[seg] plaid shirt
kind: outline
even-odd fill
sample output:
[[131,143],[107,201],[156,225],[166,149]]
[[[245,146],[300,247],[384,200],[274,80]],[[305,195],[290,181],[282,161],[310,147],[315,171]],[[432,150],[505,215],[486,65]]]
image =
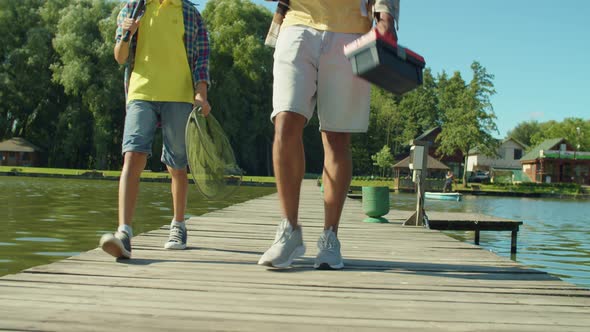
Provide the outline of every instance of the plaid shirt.
[[[184,36],[184,44],[190,69],[192,74],[193,84],[195,91],[199,82],[205,82],[210,86],[209,71],[209,47],[208,34],[202,18],[199,12],[189,0],[181,0],[183,8],[183,17],[185,33]],[[129,82],[134,66],[137,41],[137,37],[140,33],[139,29],[131,40],[129,48],[129,56],[125,68],[125,93],[127,94]],[[129,0],[121,10],[117,19],[116,42],[118,43],[122,38],[123,30],[121,25],[124,19],[130,17],[138,2],[137,0]],[[154,0],[147,0],[147,4]],[[140,17],[145,13],[141,12]]]

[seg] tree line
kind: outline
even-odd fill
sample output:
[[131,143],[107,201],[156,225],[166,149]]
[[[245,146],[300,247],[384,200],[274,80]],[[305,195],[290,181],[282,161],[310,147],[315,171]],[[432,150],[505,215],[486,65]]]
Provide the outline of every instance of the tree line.
[[[0,138],[22,137],[43,148],[48,167],[111,169],[120,169],[122,161],[120,153],[125,110],[123,83],[123,68],[113,60],[114,35],[121,2],[116,0],[0,0]],[[272,16],[270,11],[247,0],[217,0],[208,2],[202,13],[209,31],[211,48],[210,59],[211,86],[209,96],[213,112],[226,131],[241,167],[250,175],[271,175],[273,129],[269,119],[272,108],[272,49],[264,46],[263,42]],[[417,89],[402,96],[395,96],[377,88],[372,91],[370,128],[368,134],[353,135],[353,160],[356,174],[371,174],[378,171],[374,160],[389,160],[383,151],[387,151],[397,160],[409,152],[408,142],[425,131],[437,126],[443,128],[439,140],[441,154],[451,155],[458,151],[464,155],[473,147],[493,152],[498,142],[492,137],[497,131],[494,112],[490,97],[495,94],[493,76],[478,61],[471,64],[472,78],[466,82],[459,72],[434,74],[427,68],[424,72],[424,84]],[[316,116],[305,129],[307,172],[322,173],[323,154]],[[162,137],[157,135],[148,167],[156,172],[163,169],[160,160]],[[517,127],[514,134],[525,136],[525,130]],[[374,156],[381,151],[381,157]]]
[[572,146],[580,151],[590,151],[590,120],[586,120],[579,118],[567,118],[562,121],[552,121],[541,122],[532,120],[519,123],[517,126],[508,132],[508,136],[512,137],[527,145],[531,149],[548,139],[557,138],[565,138]]

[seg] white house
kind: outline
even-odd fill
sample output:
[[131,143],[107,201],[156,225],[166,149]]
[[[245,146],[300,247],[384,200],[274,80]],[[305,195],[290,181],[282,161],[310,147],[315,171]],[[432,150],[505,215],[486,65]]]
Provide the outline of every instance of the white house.
[[486,156],[476,149],[470,150],[467,161],[467,171],[472,171],[481,170],[488,171],[492,169],[513,169],[517,170],[522,168],[520,161],[519,161],[523,155],[527,147],[526,145],[513,138],[507,138],[501,142],[495,157]]

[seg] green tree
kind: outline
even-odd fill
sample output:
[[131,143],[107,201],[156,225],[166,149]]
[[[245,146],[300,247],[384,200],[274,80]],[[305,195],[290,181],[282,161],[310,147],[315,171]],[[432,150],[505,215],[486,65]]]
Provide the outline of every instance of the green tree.
[[[473,77],[469,85],[465,85],[458,71],[445,85],[441,98],[441,107],[445,113],[445,118],[441,134],[437,139],[440,143],[439,150],[443,155],[451,155],[458,151],[462,154],[466,166],[468,153],[472,148],[477,148],[485,154],[492,155],[496,153],[498,142],[492,135],[497,129],[495,122],[496,118],[490,98],[495,92],[493,81],[494,76],[488,73],[486,69],[477,62],[473,62],[471,66]],[[467,168],[464,166],[463,177],[463,184],[467,179]]]
[[391,153],[390,146],[384,145],[382,149],[370,158],[373,160],[373,165],[380,167],[382,178],[386,175],[393,165],[394,159]]
[[67,107],[68,101],[61,86],[53,81],[50,66],[58,57],[52,45],[60,10],[69,1],[65,0],[47,0],[43,1],[29,0],[22,1],[0,0],[0,139],[15,136],[24,137],[44,150],[43,159],[48,159],[50,164],[54,160],[63,160],[63,155],[54,159],[53,150],[62,144],[56,132],[60,115]]
[[[53,74],[53,80],[63,86],[66,93],[80,108],[70,112],[79,113],[79,116],[67,117],[63,120],[70,119],[88,121],[88,123],[72,123],[64,127],[75,126],[92,129],[84,132],[77,132],[83,136],[71,137],[72,133],[61,133],[63,139],[71,139],[84,145],[75,148],[82,157],[65,154],[66,158],[86,160],[81,166],[99,168],[112,168],[120,164],[120,149],[124,111],[124,98],[122,84],[122,71],[113,59],[114,35],[116,24],[116,16],[121,5],[118,1],[98,0],[78,0],[72,2],[60,12],[56,35],[52,43],[60,58],[51,67]],[[91,145],[85,144],[90,139]]]
[[535,121],[530,121],[524,122],[519,123],[516,127],[509,131],[508,130],[507,136],[515,139],[532,148],[532,138],[540,132],[541,128],[539,122]]
[[27,0],[19,1],[1,0],[0,5],[0,115],[0,138],[19,136],[23,137],[27,136],[30,124],[42,109],[48,86],[48,75],[49,75],[47,59],[51,59],[51,35],[43,25],[39,10],[43,2],[39,0]]
[[399,111],[403,125],[401,125],[401,135],[398,136],[397,143],[403,146],[407,146],[409,141],[415,138],[426,131],[441,124],[441,116],[438,105],[437,85],[428,67],[424,72],[423,84],[416,89],[404,95],[399,104]]
[[579,144],[582,151],[586,151],[590,150],[590,138],[588,134],[590,130],[590,120],[584,120],[580,118],[567,118],[560,122],[552,120],[545,122],[539,124],[539,131],[535,133],[531,136],[531,144],[533,147],[543,142],[544,140],[556,138],[564,138],[575,147]]
[[270,174],[272,167],[271,159],[272,127],[269,118],[272,107],[272,49],[264,46],[263,42],[272,17],[270,11],[263,7],[244,0],[217,0],[208,2],[203,14],[208,28],[211,45],[210,60],[210,72],[212,83],[209,95],[213,113],[220,121],[235,151],[238,162],[249,174]]

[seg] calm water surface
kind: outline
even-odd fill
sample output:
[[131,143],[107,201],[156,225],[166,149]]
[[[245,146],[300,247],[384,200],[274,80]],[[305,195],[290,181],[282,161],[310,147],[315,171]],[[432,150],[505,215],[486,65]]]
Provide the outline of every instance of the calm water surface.
[[[106,232],[114,232],[117,224],[117,198],[118,182],[114,181],[14,177],[0,176],[0,275],[15,273],[32,266],[50,263],[97,247],[100,236]],[[134,223],[134,233],[139,234],[169,223],[173,215],[171,207],[170,185],[165,183],[141,183]],[[275,192],[275,188],[249,187],[241,187],[229,200],[209,202],[204,200],[194,187],[190,187],[188,200],[187,217],[204,214],[204,213]]]
[[[115,230],[117,217],[117,181],[71,180],[0,176],[0,275],[17,272],[32,266],[45,264],[95,248],[101,235]],[[502,197],[465,196],[462,202],[426,200],[426,211],[466,212],[477,213],[525,221],[518,235],[518,253],[513,259],[524,264],[556,275],[571,283],[590,288],[590,202],[581,200],[541,199]],[[135,234],[152,230],[169,223],[172,217],[169,184],[161,183],[142,183],[134,227]],[[189,192],[189,205],[186,216],[200,215],[212,210],[275,192],[275,188],[241,187],[231,200],[214,202],[204,201],[193,187]],[[480,245],[502,256],[510,257],[510,232],[481,232]],[[394,193],[391,197],[391,209],[415,210],[415,195]],[[473,242],[473,232],[448,232],[451,236],[469,242]]]
[[[478,213],[499,217],[524,221],[518,234],[518,253],[511,258],[525,265],[549,272],[571,283],[590,288],[590,201],[586,200],[553,199],[535,198],[474,196],[464,195],[461,202],[434,200],[425,200],[426,211],[463,212]],[[510,257],[510,232],[480,232],[480,246],[490,250],[502,256]],[[415,194],[397,194],[391,194],[391,209],[415,210]],[[450,236],[466,241],[473,242],[473,231],[468,232],[447,232]]]

